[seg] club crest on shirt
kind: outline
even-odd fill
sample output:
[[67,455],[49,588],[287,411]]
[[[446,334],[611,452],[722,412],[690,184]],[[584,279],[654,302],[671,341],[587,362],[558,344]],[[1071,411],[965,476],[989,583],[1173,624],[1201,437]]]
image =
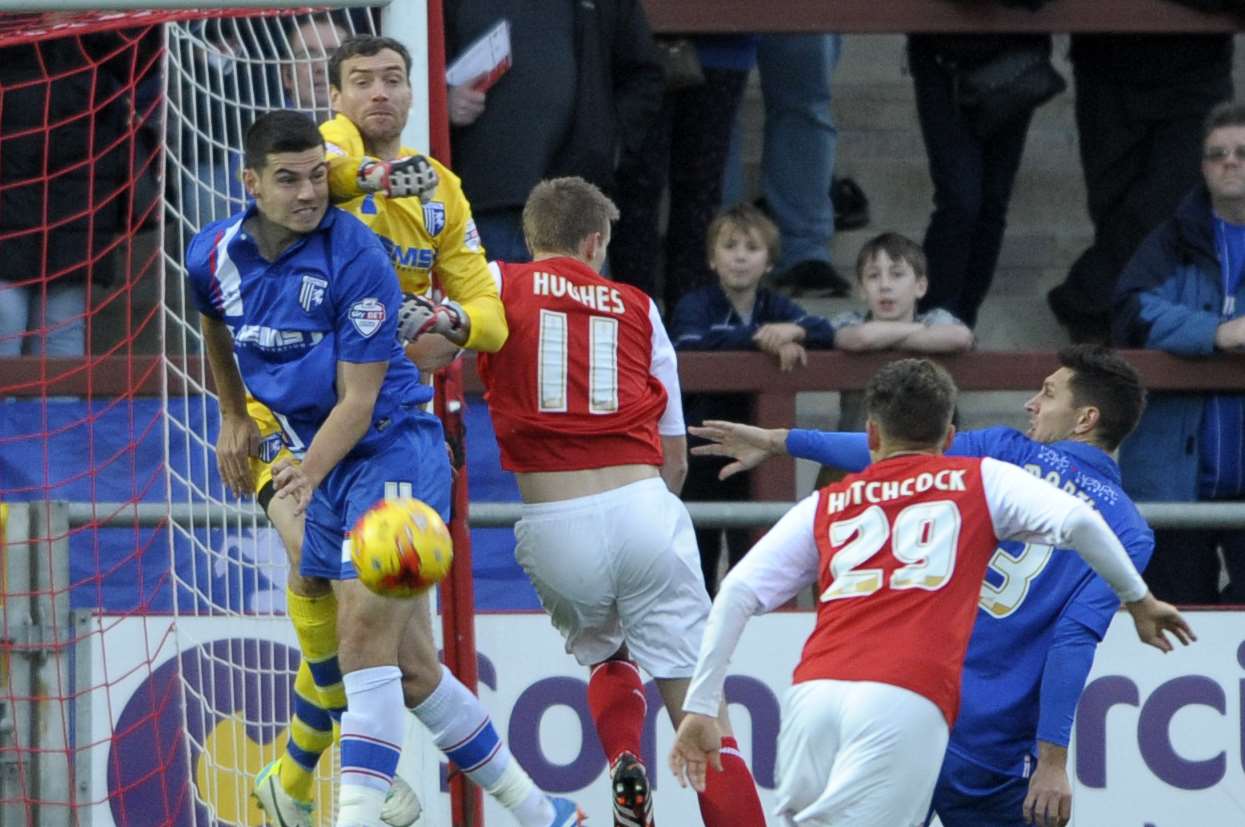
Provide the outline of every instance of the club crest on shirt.
[[425,227],[429,234],[433,236],[437,235],[444,228],[446,220],[446,215],[444,203],[434,201],[423,204],[423,211]]
[[274,432],[261,440],[258,451],[258,456],[261,461],[267,463],[272,463],[277,457],[285,446],[284,441],[280,432]]
[[350,309],[349,316],[352,323],[361,335],[366,338],[371,336],[379,330],[386,318],[386,310],[383,304],[377,299],[372,296],[361,300],[353,304]]
[[326,288],[328,284],[328,280],[309,274],[303,274],[299,297],[299,302],[305,311],[309,313],[323,302]]

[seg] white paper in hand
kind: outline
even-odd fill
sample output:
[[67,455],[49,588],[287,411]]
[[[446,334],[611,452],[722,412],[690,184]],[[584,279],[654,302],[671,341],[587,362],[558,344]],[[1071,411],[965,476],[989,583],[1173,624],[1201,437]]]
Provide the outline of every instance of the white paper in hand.
[[487,91],[511,66],[510,22],[502,18],[461,52],[447,68],[446,76],[447,84],[451,86],[470,85],[479,92]]

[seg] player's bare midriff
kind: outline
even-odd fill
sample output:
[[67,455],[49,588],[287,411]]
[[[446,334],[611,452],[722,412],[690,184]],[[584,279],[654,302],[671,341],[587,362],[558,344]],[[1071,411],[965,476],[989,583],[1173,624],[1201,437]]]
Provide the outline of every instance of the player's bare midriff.
[[593,469],[559,472],[526,472],[515,474],[523,501],[527,503],[540,503],[571,499],[606,492],[641,480],[661,476],[657,466],[641,464],[632,464]]

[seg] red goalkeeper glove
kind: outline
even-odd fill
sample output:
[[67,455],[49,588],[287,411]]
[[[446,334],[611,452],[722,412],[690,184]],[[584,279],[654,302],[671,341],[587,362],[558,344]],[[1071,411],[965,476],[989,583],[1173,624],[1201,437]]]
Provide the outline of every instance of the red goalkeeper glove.
[[392,161],[365,160],[360,166],[357,175],[359,189],[367,193],[382,192],[391,197],[416,196],[422,203],[430,198],[438,186],[439,176],[427,158],[421,155],[399,157]]
[[465,312],[459,304],[448,299],[439,304],[424,296],[405,292],[398,316],[398,340],[404,343],[414,341],[428,332],[438,333],[451,338],[462,331],[466,317]]

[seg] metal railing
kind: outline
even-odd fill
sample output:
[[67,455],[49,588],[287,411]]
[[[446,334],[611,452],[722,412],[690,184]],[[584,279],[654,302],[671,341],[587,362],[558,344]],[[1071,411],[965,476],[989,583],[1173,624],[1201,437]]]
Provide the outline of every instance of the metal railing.
[[[238,504],[217,504],[208,508],[175,503],[170,511],[162,504],[108,502],[86,503],[67,503],[68,522],[71,527],[91,525],[106,526],[156,526],[169,519],[177,523],[202,523],[206,510],[219,517],[265,520],[264,514],[254,503]],[[1168,529],[1208,528],[1245,528],[1245,503],[1171,502],[1138,503],[1141,514],[1152,527]],[[756,501],[752,502],[698,502],[686,503],[693,521],[699,527],[743,528],[771,526],[795,503],[780,501]],[[477,502],[472,504],[469,522],[472,527],[483,528],[511,527],[521,516],[522,504],[517,502]]]

